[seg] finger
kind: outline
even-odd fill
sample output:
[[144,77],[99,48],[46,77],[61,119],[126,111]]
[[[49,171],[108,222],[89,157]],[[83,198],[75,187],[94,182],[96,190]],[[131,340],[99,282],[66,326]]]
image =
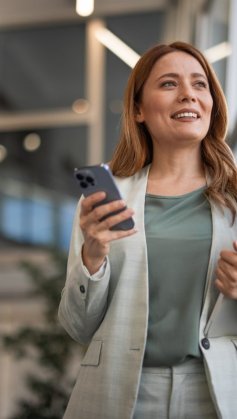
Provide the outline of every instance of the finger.
[[105,230],[98,234],[98,239],[107,244],[113,241],[127,237],[131,236],[137,233],[137,229],[133,228],[134,229],[126,230]]
[[218,290],[224,294],[225,292],[225,287],[223,283],[220,279],[217,278],[215,281],[215,285],[218,289]]
[[228,281],[223,281],[219,279],[216,279],[215,282],[215,284],[219,291],[225,295],[230,298],[232,298],[236,299],[237,297],[237,288],[236,286],[232,286]]
[[93,194],[81,200],[81,213],[82,215],[87,214],[91,211],[92,211],[93,207],[105,198],[106,196],[105,192],[97,192]]
[[126,208],[126,205],[124,201],[122,200],[116,200],[118,201],[113,201],[109,203],[97,206],[93,211],[91,214],[92,218],[96,221],[98,222],[99,221],[105,217],[109,216],[109,215],[122,210]]
[[219,268],[218,267],[216,274],[217,276],[215,282],[216,286],[222,291],[225,290],[225,293],[230,287],[230,281],[228,279],[227,275]]
[[237,252],[237,240],[233,242],[233,247],[236,252]]
[[230,265],[222,263],[223,264],[218,264],[217,270],[216,271],[216,275],[217,277],[216,284],[220,290],[221,287],[221,291],[223,289],[226,291],[231,291],[231,292],[236,289],[237,291],[237,273],[236,269],[233,269]]
[[215,281],[215,285],[216,287],[219,291],[220,292],[225,295],[228,296],[229,291],[226,287],[221,280],[217,279]]
[[235,277],[236,269],[234,266],[229,263],[223,260],[224,259],[219,259],[217,267],[217,276],[221,275],[222,276],[224,275],[230,278],[231,281],[233,276],[234,277]]
[[87,232],[87,239],[88,239],[92,242],[96,243],[96,246],[99,246],[104,249],[109,246],[110,242],[126,237],[130,236],[136,233],[138,231],[134,228],[129,230],[112,230],[104,229],[100,231],[97,226],[92,226],[94,227],[89,228]]
[[220,266],[219,264],[216,270],[216,275],[217,279],[218,279],[224,283],[225,281],[226,283],[227,276],[225,272]]
[[[118,223],[131,217],[134,213],[134,211],[130,209],[125,209],[122,211],[120,210],[124,208],[125,203],[121,200],[122,201],[114,201],[111,203],[103,205],[97,207],[92,211],[87,214],[81,214],[80,219],[80,226],[83,232],[87,234],[91,235],[95,238],[99,232],[104,231],[108,231],[114,225]],[[108,212],[108,210],[110,214],[112,212],[119,211],[118,215],[113,215],[109,216]],[[104,216],[108,216],[106,219],[103,219]]]
[[232,251],[226,250],[222,250],[220,253],[220,260],[222,260],[228,263],[233,266],[236,266],[237,268],[237,253]]
[[138,232],[137,229],[133,228],[134,229],[126,230],[122,230],[112,231],[112,240],[116,240],[130,236],[136,234]]
[[236,287],[237,285],[237,268],[222,260],[221,259],[218,263],[216,273],[217,273],[217,277],[223,278],[224,275],[226,279],[226,280],[235,285]]
[[110,230],[112,227],[121,222],[128,219],[134,215],[134,211],[131,209],[127,208],[122,211],[121,210],[118,214],[112,215],[108,217],[104,220],[100,222],[99,228],[102,230]]

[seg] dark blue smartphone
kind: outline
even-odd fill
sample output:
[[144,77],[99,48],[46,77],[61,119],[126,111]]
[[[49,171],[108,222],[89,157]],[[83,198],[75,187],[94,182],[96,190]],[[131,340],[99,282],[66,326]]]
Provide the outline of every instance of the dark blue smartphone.
[[[106,193],[106,197],[94,206],[98,206],[104,204],[109,203],[116,200],[121,200],[122,198],[109,167],[107,164],[100,164],[102,165],[89,166],[83,167],[79,169],[75,169],[74,172],[76,179],[78,180],[80,192],[86,197],[96,192],[100,192],[102,191]],[[111,227],[111,230],[131,230],[134,226],[134,221],[131,217]],[[118,214],[119,212],[124,211],[126,207],[110,213],[101,219],[101,221],[112,215]]]

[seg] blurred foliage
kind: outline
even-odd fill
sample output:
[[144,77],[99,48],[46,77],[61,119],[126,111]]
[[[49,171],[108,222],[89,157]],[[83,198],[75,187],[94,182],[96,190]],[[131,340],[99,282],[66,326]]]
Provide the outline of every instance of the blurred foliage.
[[16,413],[8,419],[61,419],[65,410],[73,384],[69,376],[68,371],[75,347],[75,343],[66,333],[60,325],[57,316],[61,293],[65,282],[66,272],[66,255],[59,253],[50,251],[48,265],[39,267],[35,264],[26,262],[20,263],[33,285],[32,297],[39,298],[42,304],[43,322],[42,326],[32,327],[21,327],[16,333],[3,336],[2,343],[7,350],[12,352],[15,357],[20,360],[32,360],[35,366],[34,371],[26,372],[25,377],[25,383],[28,390],[27,394],[24,399],[19,399]]

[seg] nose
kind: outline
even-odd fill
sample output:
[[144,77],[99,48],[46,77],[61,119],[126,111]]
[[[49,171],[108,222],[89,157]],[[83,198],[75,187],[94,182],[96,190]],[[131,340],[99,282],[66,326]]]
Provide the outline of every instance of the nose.
[[184,86],[180,89],[179,93],[178,100],[180,103],[183,102],[194,102],[196,101],[196,97],[191,87],[185,86]]
[[178,99],[178,100],[180,103],[185,102],[195,102],[196,100],[194,96],[188,95],[180,95]]

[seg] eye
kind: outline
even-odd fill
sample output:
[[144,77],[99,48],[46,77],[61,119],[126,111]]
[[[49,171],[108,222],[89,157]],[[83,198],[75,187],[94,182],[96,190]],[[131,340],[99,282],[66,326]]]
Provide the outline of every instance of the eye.
[[172,80],[169,80],[165,81],[161,83],[161,87],[173,87],[177,85],[176,81]]
[[196,81],[195,84],[195,86],[202,88],[207,88],[208,86],[207,82],[206,82],[202,80],[198,81]]

